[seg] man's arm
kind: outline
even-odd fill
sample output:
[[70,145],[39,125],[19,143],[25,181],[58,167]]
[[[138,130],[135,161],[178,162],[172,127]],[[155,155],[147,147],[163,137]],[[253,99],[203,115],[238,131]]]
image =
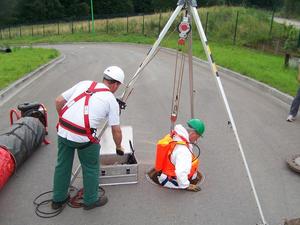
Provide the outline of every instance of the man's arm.
[[61,110],[66,103],[67,102],[61,95],[57,97],[55,101],[56,109],[58,114],[59,114]]
[[123,148],[121,147],[122,137],[122,132],[120,126],[121,125],[113,125],[115,126],[111,126],[113,139],[116,145],[117,150],[118,149],[119,149]]

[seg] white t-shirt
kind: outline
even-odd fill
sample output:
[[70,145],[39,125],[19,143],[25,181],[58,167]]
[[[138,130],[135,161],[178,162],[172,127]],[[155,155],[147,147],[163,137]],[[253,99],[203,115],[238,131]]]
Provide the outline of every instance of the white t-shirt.
[[[92,95],[89,100],[89,120],[91,128],[97,128],[100,124],[102,119],[108,119],[108,126],[120,125],[119,106],[114,95],[109,91],[104,92],[97,92]],[[67,120],[71,122],[80,126],[84,127],[84,104],[85,98],[81,98],[80,100],[76,102],[64,113],[62,117]],[[92,81],[82,81],[77,84],[63,93],[62,92],[62,97],[68,102],[65,104],[69,104],[75,98],[88,89],[92,83]],[[85,136],[80,135],[70,132],[59,125],[58,131],[58,135],[71,141],[82,143],[83,142],[87,142],[90,140]],[[95,88],[108,88],[104,83],[98,83]]]
[[[188,176],[190,172],[192,164],[192,156],[191,152],[192,150],[192,146],[190,143],[189,149],[184,145],[176,145],[171,155],[171,161],[175,166],[175,171],[177,179],[178,184],[178,188],[187,188],[191,182],[188,180]],[[182,125],[178,124],[179,125],[176,125],[174,129],[178,134],[182,136],[187,140],[189,140],[189,136],[187,131]],[[182,141],[182,140],[179,136],[175,135],[173,139],[176,141]]]

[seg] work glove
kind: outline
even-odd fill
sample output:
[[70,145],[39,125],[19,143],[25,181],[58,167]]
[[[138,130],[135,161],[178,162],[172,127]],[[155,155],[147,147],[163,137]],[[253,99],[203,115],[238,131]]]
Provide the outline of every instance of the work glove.
[[120,147],[116,147],[116,152],[117,154],[122,156],[123,154],[124,156],[124,149],[121,145]]
[[197,185],[191,184],[185,189],[188,191],[196,192],[201,191],[201,188]]

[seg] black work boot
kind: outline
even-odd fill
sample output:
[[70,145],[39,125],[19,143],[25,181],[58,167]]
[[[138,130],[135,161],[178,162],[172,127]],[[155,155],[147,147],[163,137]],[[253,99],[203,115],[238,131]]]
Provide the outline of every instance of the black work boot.
[[62,207],[70,200],[70,196],[68,196],[65,200],[57,202],[53,201],[53,199],[51,205],[52,209],[56,210]]
[[108,198],[105,196],[101,196],[103,197],[99,197],[99,198],[96,202],[92,204],[87,206],[88,205],[84,205],[84,210],[90,210],[96,207],[100,207],[104,205],[108,202]]

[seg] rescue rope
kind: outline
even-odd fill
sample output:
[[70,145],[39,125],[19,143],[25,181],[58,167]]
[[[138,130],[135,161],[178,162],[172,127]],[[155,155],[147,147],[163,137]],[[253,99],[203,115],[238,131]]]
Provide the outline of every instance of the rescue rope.
[[188,37],[189,32],[191,31],[191,27],[187,19],[188,12],[186,11],[182,21],[178,26],[179,36],[180,37],[178,41],[177,48],[175,65],[175,69],[173,85],[172,103],[171,108],[171,113],[170,117],[171,123],[171,128],[169,129],[173,130],[177,119],[179,108],[181,94],[182,86],[185,61],[186,54],[185,53],[187,49],[186,48],[185,42]]
[[[79,208],[83,207],[82,198],[83,200],[83,188],[79,189],[75,187],[71,186],[70,187],[68,195],[68,196],[72,196],[68,201],[59,208],[57,210],[45,211],[47,210],[42,210],[43,205],[44,206],[48,208],[49,206],[52,202],[52,198],[41,200],[39,199],[41,198],[54,192],[52,191],[48,191],[43,193],[39,195],[33,200],[33,204],[35,205],[35,213],[38,217],[43,218],[51,218],[55,217],[61,213],[66,206],[67,205],[72,208]],[[104,196],[105,194],[105,190],[101,187],[99,185],[99,198]],[[75,193],[75,194],[72,193],[76,192]]]
[[[198,151],[197,157],[196,155],[194,159],[193,161],[197,160],[200,156],[201,152],[200,148],[196,143],[192,143],[192,145],[196,147]],[[193,152],[194,152],[194,151],[193,150]]]

